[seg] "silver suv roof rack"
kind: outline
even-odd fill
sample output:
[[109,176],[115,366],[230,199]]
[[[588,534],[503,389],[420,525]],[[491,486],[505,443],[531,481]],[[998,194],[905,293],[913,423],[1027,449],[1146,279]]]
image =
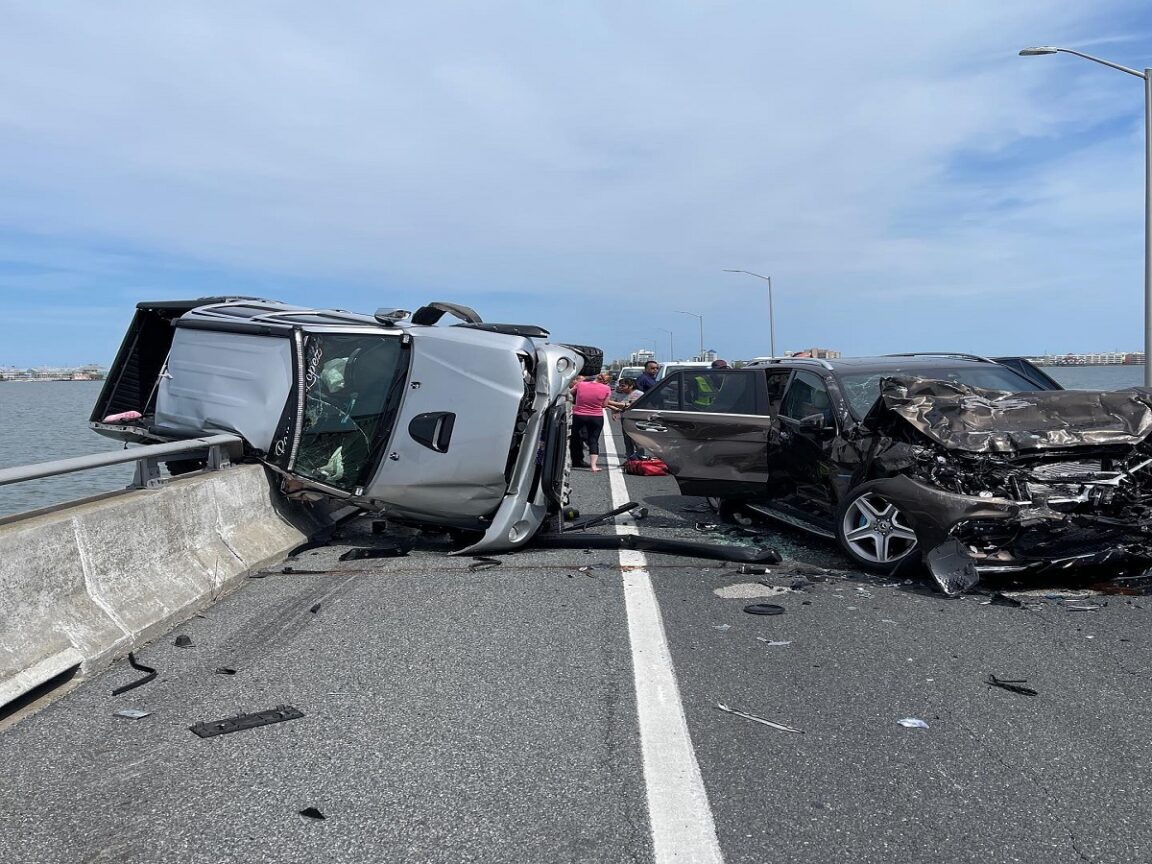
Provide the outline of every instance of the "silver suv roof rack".
[[973,360],[981,362],[992,363],[996,362],[988,358],[983,356],[960,352],[903,352],[883,355],[889,357],[940,357],[959,358]]

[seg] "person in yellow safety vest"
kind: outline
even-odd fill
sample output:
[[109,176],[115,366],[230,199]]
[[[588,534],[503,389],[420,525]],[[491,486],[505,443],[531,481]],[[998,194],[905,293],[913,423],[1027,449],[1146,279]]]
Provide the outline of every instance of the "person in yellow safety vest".
[[[694,386],[686,396],[691,397],[690,404],[696,407],[706,409],[712,404],[716,397],[720,385],[708,374],[699,374],[694,376]],[[727,360],[717,359],[711,363],[711,369],[724,369],[728,368]]]

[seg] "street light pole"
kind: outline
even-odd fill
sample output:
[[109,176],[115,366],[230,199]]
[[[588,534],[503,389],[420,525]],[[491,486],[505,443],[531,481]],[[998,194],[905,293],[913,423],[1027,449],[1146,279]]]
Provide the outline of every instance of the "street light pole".
[[776,353],[774,329],[774,309],[771,277],[744,270],[723,268],[723,272],[738,273],[742,273],[748,275],[764,280],[768,283],[768,290],[770,325],[770,350],[771,356],[775,357]]
[[668,361],[670,362],[674,360],[673,345],[673,332],[664,328],[655,328],[661,331],[667,333],[669,342],[669,348]]
[[1144,257],[1144,386],[1152,388],[1152,68],[1145,68],[1143,72],[1074,50],[1050,46],[1024,48],[1019,52],[1020,56],[1035,56],[1062,53],[1070,54],[1142,78],[1144,83],[1145,133],[1145,200]]
[[704,356],[704,342],[703,319],[703,315],[691,312],[677,310],[677,314],[686,314],[697,318],[699,323],[700,353],[699,355],[702,361]]

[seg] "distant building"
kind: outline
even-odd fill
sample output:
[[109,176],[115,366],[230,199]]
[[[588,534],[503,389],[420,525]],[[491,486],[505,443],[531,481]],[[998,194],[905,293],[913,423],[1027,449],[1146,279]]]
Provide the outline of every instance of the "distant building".
[[97,364],[88,364],[81,367],[46,367],[30,368],[4,367],[0,368],[0,380],[13,381],[81,381],[102,380],[106,374],[103,368]]
[[837,359],[842,356],[841,352],[833,349],[815,347],[798,351],[791,351],[785,352],[785,356],[789,356],[801,358],[805,357],[819,359]]
[[1038,365],[1045,366],[1113,365],[1140,365],[1144,363],[1144,352],[1132,352],[1112,351],[1108,352],[1069,353],[1054,355],[1050,354],[1039,357],[1029,358]]
[[643,366],[648,362],[657,360],[655,352],[645,349],[633,352],[630,356],[629,365],[638,366]]

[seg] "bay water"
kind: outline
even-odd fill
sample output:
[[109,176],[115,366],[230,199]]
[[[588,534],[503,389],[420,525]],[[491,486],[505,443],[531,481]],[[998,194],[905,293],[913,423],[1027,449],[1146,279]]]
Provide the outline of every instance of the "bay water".
[[[102,387],[101,381],[20,382],[4,381],[0,383],[0,469],[121,449],[123,444],[96,434],[87,426],[88,418]],[[133,467],[131,463],[0,487],[0,517],[126,487],[132,479]],[[1119,389],[1142,384],[1144,367],[1135,365],[1046,367],[1045,371],[1068,389]]]
[[[95,433],[88,426],[88,419],[103,385],[102,381],[1,381],[0,386],[0,469],[123,449],[123,444]],[[122,489],[131,482],[135,467],[130,463],[37,480],[0,486],[0,516],[31,510],[104,492]]]

